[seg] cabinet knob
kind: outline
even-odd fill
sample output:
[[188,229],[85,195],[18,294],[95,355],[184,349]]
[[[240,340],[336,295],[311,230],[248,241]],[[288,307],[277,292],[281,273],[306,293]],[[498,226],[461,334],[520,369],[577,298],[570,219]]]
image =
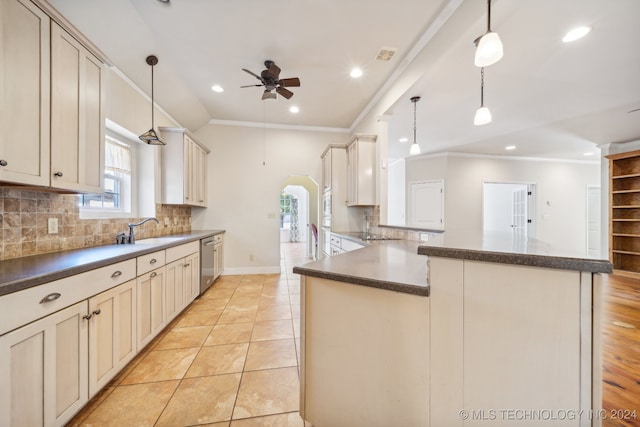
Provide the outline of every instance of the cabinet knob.
[[1,161],[0,159],[0,166],[4,166],[3,167],[8,165],[8,162],[6,160],[2,159]]
[[92,315],[93,314],[86,314],[88,315],[84,315],[82,318],[86,320],[87,320],[91,319]]
[[186,268],[190,266],[190,264],[184,264],[185,269]]
[[157,276],[157,272],[152,272],[150,275],[151,279],[152,278]]
[[92,313],[92,315],[99,315],[101,312],[101,310],[99,309],[95,310]]
[[56,177],[62,177],[63,175],[63,173],[61,172],[55,172],[54,175]]

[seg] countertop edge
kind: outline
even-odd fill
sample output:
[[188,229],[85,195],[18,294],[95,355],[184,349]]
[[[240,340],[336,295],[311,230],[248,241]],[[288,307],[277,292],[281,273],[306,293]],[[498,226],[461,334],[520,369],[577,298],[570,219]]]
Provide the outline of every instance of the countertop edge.
[[293,268],[293,273],[297,274],[346,283],[386,290],[426,297],[430,296],[430,290],[428,285],[422,287],[399,283],[395,282],[383,281],[373,279],[359,276],[354,276],[331,272],[312,269],[297,266]]
[[526,266],[543,267],[548,268],[579,271],[587,271],[593,273],[613,273],[613,266],[608,260],[602,260],[556,256],[551,256],[517,253],[498,252],[456,248],[449,248],[434,246],[426,246],[422,245],[418,247],[418,254],[423,255],[478,261]]
[[[0,297],[6,295],[33,287],[79,274],[151,253],[205,238],[225,233],[227,230],[192,230],[194,234],[190,236],[185,234],[155,236],[159,238],[175,237],[179,239],[174,242],[164,243],[160,243],[152,245],[140,245],[140,249],[129,253],[111,256],[106,258],[90,262],[83,263],[70,267],[39,274],[5,282],[0,282]],[[59,255],[61,259],[66,256],[73,256],[84,250],[89,250],[97,248],[103,248],[116,245],[106,245],[80,249],[43,254],[49,257]],[[3,262],[10,262],[21,258],[3,260]],[[37,262],[38,254],[28,258],[32,258]]]

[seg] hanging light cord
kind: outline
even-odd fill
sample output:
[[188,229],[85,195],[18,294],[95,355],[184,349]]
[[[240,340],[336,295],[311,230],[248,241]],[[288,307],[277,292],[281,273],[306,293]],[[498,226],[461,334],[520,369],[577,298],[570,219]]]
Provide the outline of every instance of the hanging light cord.
[[483,97],[484,89],[484,67],[481,67],[481,107],[484,107],[484,95]]
[[266,166],[266,103],[263,102],[263,166]]
[[414,104],[414,117],[413,136],[413,141],[414,145],[417,141],[416,136],[416,107],[417,99],[415,100],[412,99]]
[[152,115],[152,129],[155,129],[154,122],[154,65],[151,65],[151,97],[152,103],[151,101]]

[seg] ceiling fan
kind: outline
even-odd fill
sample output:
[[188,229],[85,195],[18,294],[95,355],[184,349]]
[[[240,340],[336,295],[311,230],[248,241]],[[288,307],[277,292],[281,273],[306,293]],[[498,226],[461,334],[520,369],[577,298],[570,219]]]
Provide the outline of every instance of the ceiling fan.
[[289,100],[293,95],[293,93],[285,87],[300,87],[300,79],[297,77],[280,79],[279,77],[281,70],[272,60],[266,60],[264,63],[266,69],[262,71],[260,75],[258,75],[249,70],[243,68],[242,70],[260,80],[262,84],[249,85],[241,86],[241,88],[254,87],[266,87],[262,96],[262,100],[269,99],[276,99],[277,97],[276,93]]

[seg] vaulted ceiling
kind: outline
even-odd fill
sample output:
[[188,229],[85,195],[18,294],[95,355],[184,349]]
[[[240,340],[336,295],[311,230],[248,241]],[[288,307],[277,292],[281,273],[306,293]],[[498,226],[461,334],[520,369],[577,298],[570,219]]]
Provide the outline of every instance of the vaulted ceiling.
[[[473,115],[480,102],[480,70],[473,65],[474,39],[486,31],[486,2],[482,0],[258,0],[82,0],[51,0],[52,4],[105,53],[114,66],[145,91],[150,94],[150,70],[144,59],[151,53],[160,58],[155,70],[155,100],[183,125],[195,131],[208,123],[266,123],[350,132],[369,111],[382,115],[389,123],[389,156],[395,158],[406,156],[413,134],[413,104],[408,100],[415,95],[421,96],[417,109],[417,138],[423,152],[448,151],[582,159],[588,150],[599,156],[595,145],[640,139],[640,112],[627,113],[640,107],[640,24],[640,3],[636,0],[493,0],[492,5],[492,29],[499,33],[504,44],[505,58],[485,70],[485,105],[492,109],[493,123],[479,127],[473,125]],[[241,68],[260,74],[266,60],[274,60],[282,70],[281,77],[300,77],[301,85],[291,99],[261,100],[262,88],[239,88],[259,82]],[[592,26],[591,34],[569,45],[560,41],[565,32],[578,25]],[[375,60],[380,48],[397,49],[390,61]],[[356,80],[348,75],[352,67],[361,67],[364,76]],[[210,90],[214,83],[225,88],[221,94]],[[504,145],[517,145],[515,150],[505,153]],[[291,105],[299,106],[299,114],[288,112]]]

